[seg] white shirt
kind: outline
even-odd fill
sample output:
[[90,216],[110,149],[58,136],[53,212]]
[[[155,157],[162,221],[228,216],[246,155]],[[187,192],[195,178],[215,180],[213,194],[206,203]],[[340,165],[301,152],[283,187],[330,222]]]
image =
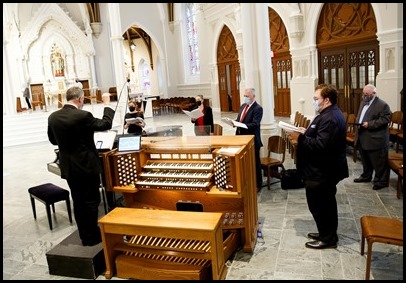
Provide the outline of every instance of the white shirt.
[[370,101],[369,102],[369,103],[364,105],[364,107],[362,109],[360,116],[359,123],[363,123],[364,122],[363,119],[366,112],[375,98],[375,97]]

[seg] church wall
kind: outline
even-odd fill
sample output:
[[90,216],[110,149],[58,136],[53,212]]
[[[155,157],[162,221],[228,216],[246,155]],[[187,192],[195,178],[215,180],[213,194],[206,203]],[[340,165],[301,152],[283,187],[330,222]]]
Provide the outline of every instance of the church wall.
[[[14,76],[9,76],[10,86],[7,92],[11,97],[6,104],[13,105],[16,97],[21,97],[21,86],[28,78],[28,73],[33,82],[44,82],[49,76],[52,68],[46,51],[54,42],[64,48],[67,78],[89,79],[92,86],[96,85],[104,92],[111,86],[117,85],[113,57],[107,4],[100,3],[102,31],[99,37],[89,36],[72,22],[66,21],[66,14],[54,3],[40,5],[44,12],[39,14],[35,19],[28,22],[28,27],[22,30],[22,37],[18,38],[13,21],[13,13],[19,14],[16,9],[24,9],[24,4],[16,5],[8,2],[3,17],[3,57],[7,57],[8,65],[2,67]],[[152,92],[161,94],[165,97],[184,96],[200,91],[204,96],[210,98],[214,108],[219,108],[217,77],[216,53],[218,34],[223,24],[227,24],[236,39],[243,71],[246,63],[242,61],[244,31],[241,26],[241,12],[237,8],[238,4],[213,4],[205,3],[201,5],[200,24],[198,28],[201,48],[201,74],[197,80],[191,80],[185,75],[181,31],[182,20],[179,12],[180,3],[175,3],[175,22],[168,23],[167,3],[142,4],[128,4],[120,3],[119,15],[123,32],[132,24],[138,24],[151,36],[154,68],[151,74]],[[283,20],[289,33],[292,58],[293,76],[291,87],[292,114],[297,110],[310,114],[312,109],[308,99],[312,94],[318,80],[317,51],[315,47],[316,26],[322,3],[305,4],[301,3],[267,3],[277,11]],[[392,110],[400,109],[400,91],[403,87],[403,4],[389,3],[372,3],[377,22],[380,48],[380,70],[377,79],[377,85],[380,96],[390,104]],[[3,107],[3,112],[11,112]],[[39,21],[48,17],[48,21]],[[92,67],[95,71],[93,79]],[[157,70],[160,64],[161,71]],[[262,49],[257,46],[256,50]]]

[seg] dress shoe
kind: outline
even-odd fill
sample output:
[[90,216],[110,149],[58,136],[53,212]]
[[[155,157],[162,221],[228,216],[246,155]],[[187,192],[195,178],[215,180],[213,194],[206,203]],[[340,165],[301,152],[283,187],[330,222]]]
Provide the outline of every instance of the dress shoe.
[[353,180],[355,181],[353,182],[358,183],[369,182],[372,180],[370,179],[360,177]]
[[384,188],[386,186],[374,185],[373,188],[373,190],[380,190]]
[[309,239],[318,240],[319,240],[319,233],[308,233],[307,236]]
[[94,246],[102,242],[102,240],[96,239],[97,240],[86,241],[82,241],[82,245],[85,246]]
[[262,190],[261,186],[260,188],[257,188],[257,193],[258,193]]
[[337,248],[337,243],[328,243],[316,240],[314,241],[306,242],[305,246],[308,248],[315,249],[324,249],[333,248]]

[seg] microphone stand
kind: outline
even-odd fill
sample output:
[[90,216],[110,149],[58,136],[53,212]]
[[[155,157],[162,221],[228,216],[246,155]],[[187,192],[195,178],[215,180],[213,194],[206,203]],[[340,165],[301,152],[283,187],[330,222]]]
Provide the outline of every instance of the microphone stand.
[[118,105],[120,101],[122,93],[124,88],[130,80],[128,79],[127,78],[127,83],[124,83],[122,88],[120,92],[117,100],[117,104],[115,108],[115,113],[118,107]]
[[[124,86],[127,86],[127,100],[124,113],[126,114],[127,109],[129,100],[130,100],[128,89],[128,84],[130,81],[130,79],[127,79],[127,83],[124,84],[122,89],[120,93],[120,97],[124,88]],[[124,118],[124,120],[122,134],[123,135],[124,135],[125,127],[124,129],[126,122]]]

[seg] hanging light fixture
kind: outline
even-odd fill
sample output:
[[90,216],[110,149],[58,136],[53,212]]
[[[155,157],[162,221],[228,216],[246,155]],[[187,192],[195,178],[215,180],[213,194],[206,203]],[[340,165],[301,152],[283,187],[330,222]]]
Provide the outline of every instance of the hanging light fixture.
[[130,47],[132,51],[135,51],[136,47],[135,42],[134,44],[133,40],[131,40],[131,44]]

